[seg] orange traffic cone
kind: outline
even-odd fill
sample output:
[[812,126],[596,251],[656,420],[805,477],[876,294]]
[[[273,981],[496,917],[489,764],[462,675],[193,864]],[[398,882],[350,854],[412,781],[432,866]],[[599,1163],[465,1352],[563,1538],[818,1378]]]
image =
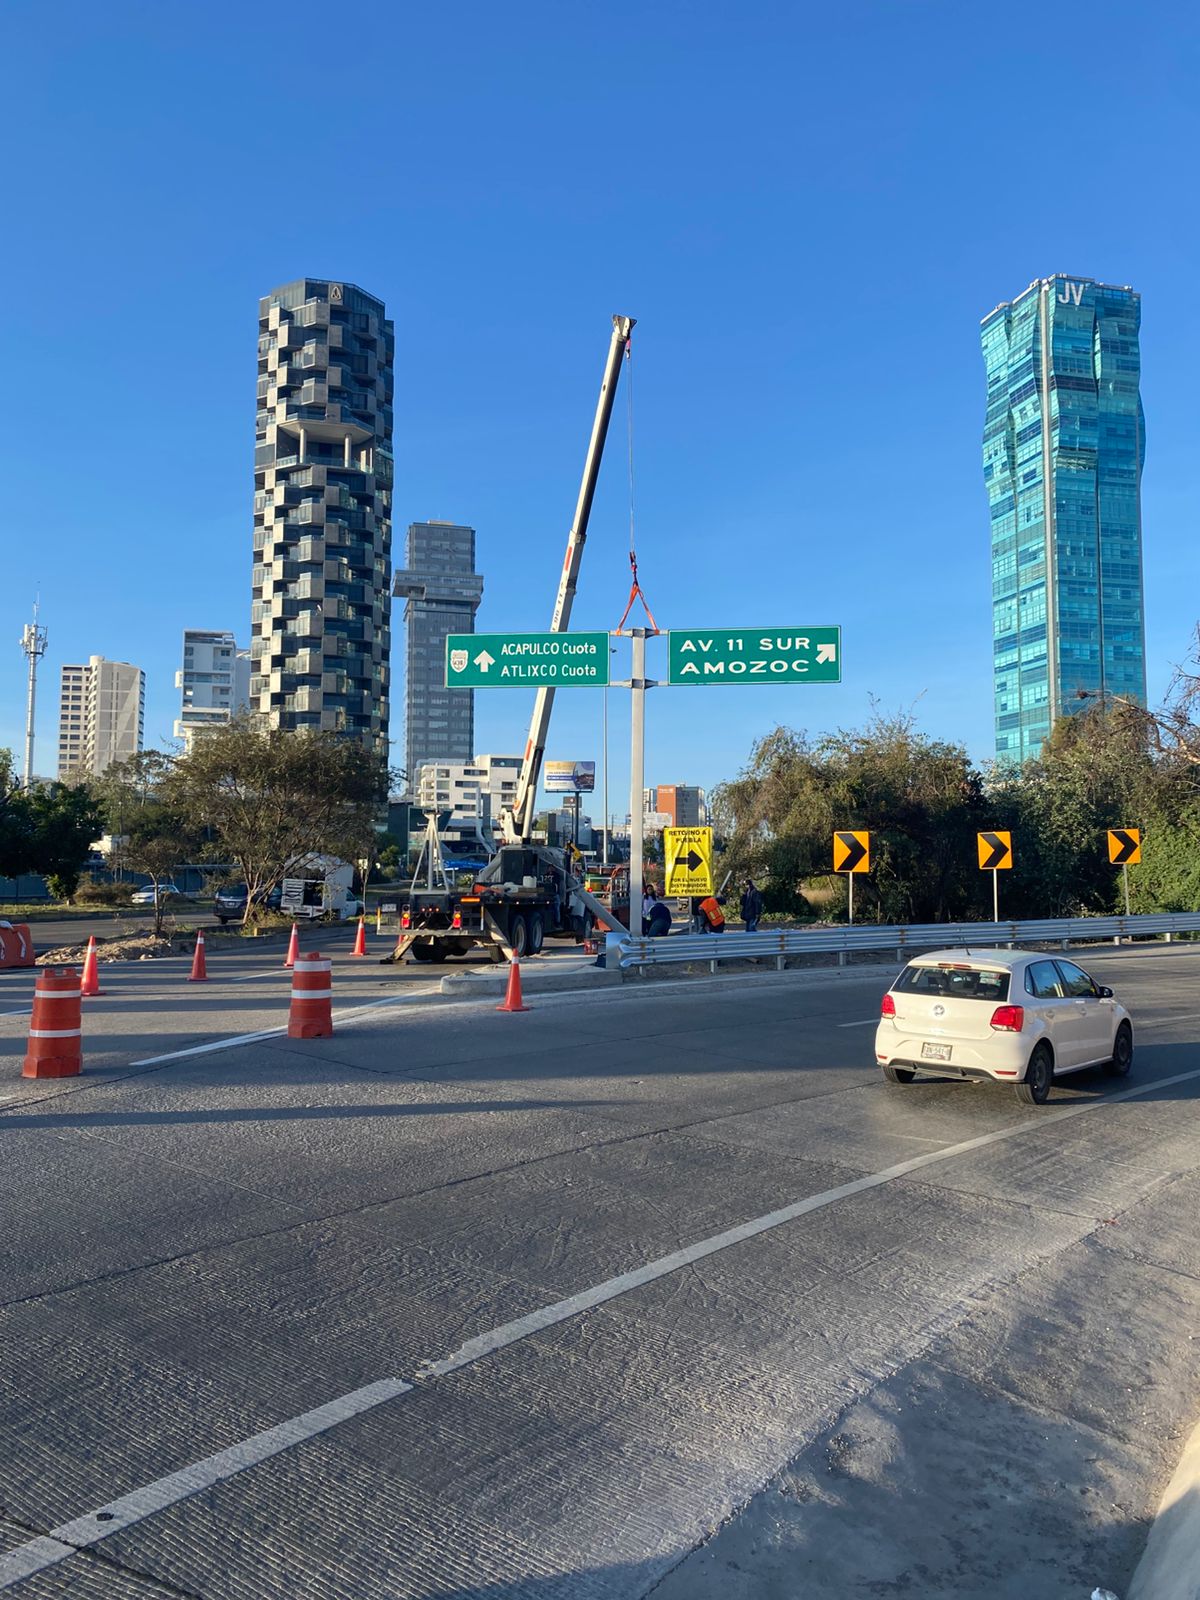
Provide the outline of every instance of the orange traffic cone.
[[76,970],[70,967],[44,967],[38,971],[26,1055],[23,1062],[22,1075],[27,1078],[59,1078],[81,1073],[81,993]]
[[284,964],[284,969],[293,969],[299,951],[298,924],[294,922],[292,926],[291,934],[287,953]]
[[519,960],[514,956],[510,964],[506,995],[503,1003],[495,1009],[502,1012],[523,1012],[531,1009],[523,1004]]
[[360,917],[354,945],[351,954],[355,957],[365,957],[367,953],[366,947],[365,924],[365,917]]
[[84,963],[80,990],[82,997],[95,997],[106,993],[100,987],[98,973],[98,962],[95,935],[89,937]]
[[198,929],[192,966],[189,982],[207,981],[205,950],[205,940],[203,930]]

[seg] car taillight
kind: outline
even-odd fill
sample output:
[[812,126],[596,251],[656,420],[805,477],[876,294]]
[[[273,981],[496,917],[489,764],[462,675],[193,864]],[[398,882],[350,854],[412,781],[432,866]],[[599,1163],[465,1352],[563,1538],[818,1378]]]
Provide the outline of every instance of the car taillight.
[[994,1030],[1018,1032],[1022,1030],[1024,1018],[1024,1010],[1022,1006],[1003,1005],[995,1009],[990,1020],[990,1025]]
[[894,1017],[896,1014],[895,1002],[891,993],[887,991],[882,998],[880,1015],[883,1017]]
[[410,928],[411,924],[411,918],[410,913],[406,910],[401,917],[401,926],[404,930]]

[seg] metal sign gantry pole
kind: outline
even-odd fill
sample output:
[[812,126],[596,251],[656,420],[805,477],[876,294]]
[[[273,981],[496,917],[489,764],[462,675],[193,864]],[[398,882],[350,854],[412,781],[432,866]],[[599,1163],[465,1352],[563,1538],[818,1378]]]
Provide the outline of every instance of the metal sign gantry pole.
[[643,884],[644,814],[645,691],[656,685],[645,677],[646,640],[649,630],[640,627],[626,630],[631,638],[631,714],[629,932],[634,937],[640,936]]

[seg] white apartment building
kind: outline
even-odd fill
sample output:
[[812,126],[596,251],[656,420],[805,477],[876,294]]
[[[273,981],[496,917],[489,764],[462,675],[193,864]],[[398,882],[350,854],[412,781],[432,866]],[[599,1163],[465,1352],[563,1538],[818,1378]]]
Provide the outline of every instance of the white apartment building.
[[183,636],[183,664],[174,681],[181,692],[181,715],[174,723],[174,737],[183,740],[189,751],[196,734],[228,722],[233,715],[248,708],[250,696],[251,657],[249,650],[239,650],[232,632],[187,629]]
[[94,655],[83,665],[65,665],[61,668],[58,773],[60,779],[100,775],[111,765],[133,757],[142,747],[144,716],[144,673],[135,666]]
[[430,762],[420,766],[417,788],[418,805],[425,810],[451,810],[456,818],[475,818],[481,821],[497,821],[502,807],[514,802],[522,757],[513,755],[479,755],[469,762]]

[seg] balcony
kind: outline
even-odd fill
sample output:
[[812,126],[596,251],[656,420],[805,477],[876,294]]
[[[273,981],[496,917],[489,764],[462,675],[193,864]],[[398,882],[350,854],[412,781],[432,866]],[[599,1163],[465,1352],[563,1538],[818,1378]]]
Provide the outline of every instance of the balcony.
[[327,302],[314,300],[303,303],[292,312],[292,324],[293,328],[330,327],[330,308]]

